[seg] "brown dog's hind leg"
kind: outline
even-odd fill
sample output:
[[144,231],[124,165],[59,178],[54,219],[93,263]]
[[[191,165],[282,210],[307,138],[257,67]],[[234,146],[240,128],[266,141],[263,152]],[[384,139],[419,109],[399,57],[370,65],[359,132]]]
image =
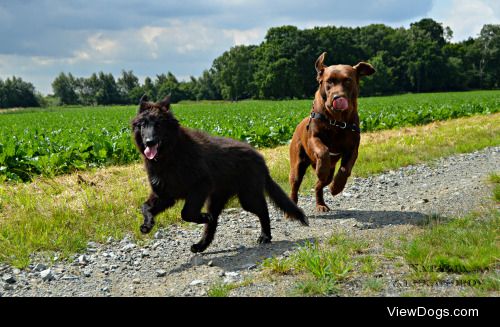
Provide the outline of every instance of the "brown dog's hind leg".
[[294,203],[298,204],[298,192],[304,176],[310,164],[310,161],[300,157],[300,161],[292,166],[290,171],[289,180],[291,188],[291,192],[290,197]]

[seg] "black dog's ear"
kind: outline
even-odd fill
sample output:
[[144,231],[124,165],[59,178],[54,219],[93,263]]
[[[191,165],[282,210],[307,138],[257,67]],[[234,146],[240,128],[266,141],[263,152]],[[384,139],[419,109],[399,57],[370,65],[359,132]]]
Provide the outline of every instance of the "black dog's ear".
[[171,99],[171,95],[167,95],[160,103],[159,101],[160,108],[166,111],[168,111],[170,108]]
[[327,66],[324,65],[324,61],[326,54],[326,52],[323,52],[318,58],[315,63],[315,67],[317,72],[317,79],[319,82],[324,71]]
[[139,113],[145,110],[147,107],[148,98],[146,94],[144,94],[141,98],[139,102]]
[[375,70],[371,64],[364,62],[360,62],[356,65],[352,67],[356,70],[359,77],[363,76],[367,76],[371,75],[375,73]]

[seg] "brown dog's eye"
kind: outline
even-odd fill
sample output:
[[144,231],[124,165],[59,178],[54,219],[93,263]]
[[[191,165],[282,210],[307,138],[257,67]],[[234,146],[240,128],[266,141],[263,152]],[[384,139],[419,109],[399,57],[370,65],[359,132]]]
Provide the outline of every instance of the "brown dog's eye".
[[352,79],[346,79],[344,82],[344,83],[346,86],[350,86],[352,81],[350,80]]

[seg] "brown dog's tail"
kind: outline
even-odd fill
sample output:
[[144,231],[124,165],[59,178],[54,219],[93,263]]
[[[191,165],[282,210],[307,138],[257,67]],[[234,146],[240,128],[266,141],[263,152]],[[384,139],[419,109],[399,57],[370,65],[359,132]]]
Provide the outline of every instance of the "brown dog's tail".
[[299,220],[303,226],[309,226],[308,220],[303,211],[292,201],[275,181],[268,175],[266,182],[266,190],[269,196],[274,203],[290,217],[295,220]]

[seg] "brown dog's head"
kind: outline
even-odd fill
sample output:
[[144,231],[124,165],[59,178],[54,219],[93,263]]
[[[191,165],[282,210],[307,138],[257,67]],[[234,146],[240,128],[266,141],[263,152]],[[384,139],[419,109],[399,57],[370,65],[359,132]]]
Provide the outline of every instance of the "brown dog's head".
[[317,79],[319,83],[319,87],[318,91],[326,109],[326,113],[333,119],[338,120],[342,120],[346,118],[346,114],[349,115],[352,111],[357,110],[357,99],[359,92],[359,77],[371,75],[376,71],[369,63],[361,62],[354,66],[346,65],[336,65],[328,66],[324,65],[324,61],[326,52],[323,52],[316,61],[315,65],[317,73]]

